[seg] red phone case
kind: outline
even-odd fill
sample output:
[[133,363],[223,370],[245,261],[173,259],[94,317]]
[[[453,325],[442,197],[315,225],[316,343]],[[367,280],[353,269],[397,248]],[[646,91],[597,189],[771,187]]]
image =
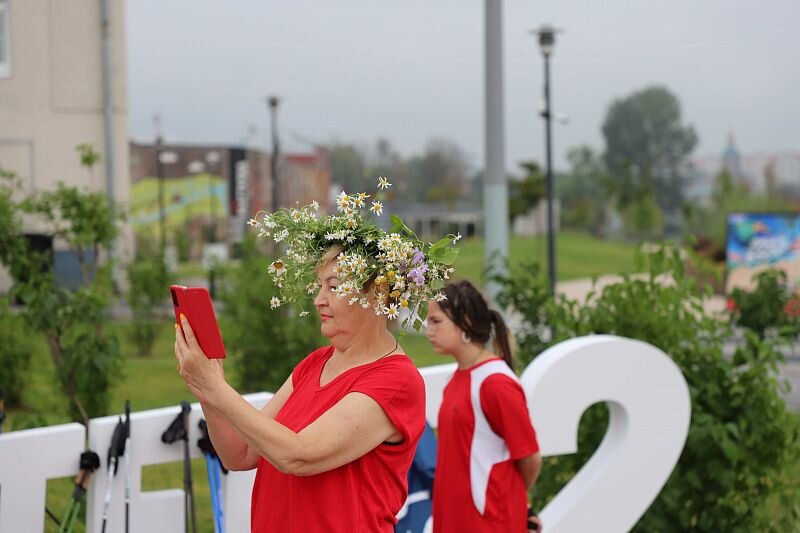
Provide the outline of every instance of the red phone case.
[[208,358],[221,359],[226,357],[225,349],[208,291],[204,288],[175,285],[171,285],[170,290],[173,300],[176,322],[180,325],[180,313],[186,316],[202,350]]

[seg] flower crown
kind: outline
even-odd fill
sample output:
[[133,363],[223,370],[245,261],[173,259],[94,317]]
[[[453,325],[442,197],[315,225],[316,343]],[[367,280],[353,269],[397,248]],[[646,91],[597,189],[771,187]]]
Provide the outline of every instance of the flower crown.
[[[319,204],[315,201],[304,207],[281,209],[274,213],[259,212],[248,224],[260,230],[258,237],[271,236],[276,243],[285,243],[284,255],[270,264],[268,270],[280,294],[269,301],[273,309],[293,302],[301,308],[300,317],[308,314],[304,307],[319,287],[315,274],[325,253],[337,243],[344,249],[337,257],[336,271],[339,281],[335,291],[339,298],[347,298],[350,305],[357,303],[365,308],[372,306],[377,315],[385,315],[390,319],[397,319],[405,309],[410,311],[403,320],[403,327],[406,331],[412,318],[414,328],[418,330],[427,312],[427,302],[432,299],[439,301],[445,298],[441,290],[454,270],[452,265],[460,251],[453,246],[462,236],[451,234],[435,243],[424,243],[395,215],[391,215],[392,226],[387,233],[374,222],[383,213],[382,192],[392,186],[385,177],[378,177],[378,193],[373,197],[365,193],[349,195],[342,191],[336,198],[338,215],[319,216]],[[372,304],[362,289],[371,282],[370,290],[375,296]],[[369,200],[371,204],[367,217],[363,212]]]

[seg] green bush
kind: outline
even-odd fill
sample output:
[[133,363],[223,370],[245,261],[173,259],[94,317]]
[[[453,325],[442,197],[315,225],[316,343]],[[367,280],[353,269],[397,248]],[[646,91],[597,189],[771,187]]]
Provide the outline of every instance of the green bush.
[[0,349],[0,388],[4,394],[4,400],[6,408],[19,406],[26,386],[27,374],[34,346],[32,335],[23,318],[14,314],[8,304],[6,298],[0,298]]
[[[533,268],[522,269],[503,280],[502,304],[514,307],[523,315],[525,323],[517,336],[521,360],[532,361],[545,347],[568,338],[593,333],[615,334],[648,342],[666,352],[681,369],[691,391],[692,419],[689,434],[681,458],[661,492],[633,531],[792,531],[800,521],[800,487],[785,473],[800,462],[800,428],[781,398],[787,384],[779,382],[777,365],[783,361],[779,338],[764,339],[748,332],[748,341],[731,356],[723,353],[724,342],[732,337],[731,325],[705,314],[703,302],[708,289],[700,289],[691,278],[685,278],[679,252],[663,250],[643,258],[649,275],[644,280],[627,277],[595,294],[591,294],[583,304],[563,298],[552,301]],[[594,452],[607,428],[607,413],[604,405],[589,408],[580,425],[578,454],[547,458],[535,490],[537,503],[549,501]]]
[[736,325],[750,330],[763,339],[771,330],[782,336],[796,336],[800,329],[800,321],[797,316],[800,309],[800,302],[788,292],[787,273],[777,270],[767,270],[755,275],[756,287],[751,291],[746,291],[740,288],[735,288],[728,303],[732,320]]
[[175,275],[170,271],[153,243],[143,239],[139,244],[135,258],[128,266],[129,291],[126,298],[132,310],[133,320],[128,335],[140,355],[147,356],[151,354],[159,329],[163,327],[163,320],[160,315],[163,304],[169,301],[169,286]]
[[271,309],[269,303],[270,298],[279,295],[266,272],[270,260],[263,254],[259,252],[254,239],[247,239],[241,245],[241,262],[236,266],[229,265],[221,269],[219,289],[226,347],[234,355],[235,367],[235,382],[243,391],[275,391],[287,378],[295,365],[313,350],[329,343],[319,332],[319,321],[315,314],[300,318],[289,308]]
[[184,263],[190,260],[191,254],[191,240],[187,234],[185,227],[181,226],[174,230],[174,242],[176,250],[178,262],[180,263]]

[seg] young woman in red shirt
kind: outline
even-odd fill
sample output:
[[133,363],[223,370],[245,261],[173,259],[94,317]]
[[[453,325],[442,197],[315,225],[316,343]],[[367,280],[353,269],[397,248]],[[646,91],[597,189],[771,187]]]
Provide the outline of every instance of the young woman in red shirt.
[[[541,456],[523,391],[515,374],[506,325],[498,312],[490,309],[481,294],[467,280],[444,287],[445,300],[430,303],[427,318],[426,335],[437,352],[453,356],[459,366],[445,389],[438,419],[438,448],[433,500],[433,529],[435,533],[465,532],[480,533],[541,531],[541,522],[529,509],[528,494],[541,469]],[[493,335],[495,354],[486,348]]]

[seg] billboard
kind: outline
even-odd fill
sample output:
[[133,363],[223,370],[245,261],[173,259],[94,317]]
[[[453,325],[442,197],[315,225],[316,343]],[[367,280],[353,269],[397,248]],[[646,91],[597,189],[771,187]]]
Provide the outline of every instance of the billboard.
[[726,246],[727,268],[726,293],[738,287],[747,290],[754,288],[753,275],[768,269],[778,269],[786,272],[790,291],[795,292],[800,290],[800,214],[782,213],[729,213],[727,221],[727,241]]

